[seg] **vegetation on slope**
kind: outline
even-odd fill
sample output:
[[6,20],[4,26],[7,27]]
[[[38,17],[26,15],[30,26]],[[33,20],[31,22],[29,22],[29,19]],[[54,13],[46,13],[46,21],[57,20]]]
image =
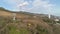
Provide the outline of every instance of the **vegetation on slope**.
[[[55,21],[51,19],[49,19],[45,16],[46,17],[39,17],[42,15],[38,16],[33,14],[27,13],[23,12],[25,13],[22,12],[18,13],[19,12],[15,12],[16,14],[16,20],[14,22],[13,17],[12,13],[14,12],[7,12],[5,11],[2,7],[2,11],[3,9],[4,11],[2,12],[1,9],[0,9],[1,12],[0,13],[1,13],[4,13],[4,12],[6,13],[2,15],[0,14],[0,30],[0,34],[58,34],[56,33],[60,34],[60,28],[59,30],[60,25],[55,24]],[[51,22],[52,24],[50,24]],[[7,15],[8,14],[10,15]],[[52,22],[53,22],[54,23],[52,23]]]

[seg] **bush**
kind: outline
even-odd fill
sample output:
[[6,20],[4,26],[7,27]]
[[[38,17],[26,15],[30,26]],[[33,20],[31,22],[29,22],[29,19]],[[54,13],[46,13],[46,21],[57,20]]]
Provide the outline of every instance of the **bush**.
[[41,26],[37,25],[36,30],[37,28],[37,34],[48,34],[48,33],[47,29],[46,29]]

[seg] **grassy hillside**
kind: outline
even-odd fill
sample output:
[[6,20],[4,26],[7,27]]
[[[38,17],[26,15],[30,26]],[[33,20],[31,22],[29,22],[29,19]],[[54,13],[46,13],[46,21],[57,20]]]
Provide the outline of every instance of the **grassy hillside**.
[[[8,10],[2,9],[0,7],[0,34],[58,34],[56,33],[60,34],[60,28],[59,30],[60,25],[55,24],[55,21],[51,19],[49,19],[45,16],[46,17],[40,17],[43,15],[38,16],[35,14],[30,13],[26,12],[9,12]],[[16,20],[13,20],[13,13],[16,13]],[[52,24],[52,22],[53,22],[53,23]]]

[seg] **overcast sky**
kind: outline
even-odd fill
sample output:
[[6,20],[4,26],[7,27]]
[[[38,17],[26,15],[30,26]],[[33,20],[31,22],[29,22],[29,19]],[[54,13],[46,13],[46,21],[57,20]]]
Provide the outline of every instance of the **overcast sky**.
[[59,15],[60,17],[60,0],[0,0],[0,7],[3,7],[9,10],[16,11],[22,10],[34,13],[43,13],[48,14],[49,13],[55,15]]

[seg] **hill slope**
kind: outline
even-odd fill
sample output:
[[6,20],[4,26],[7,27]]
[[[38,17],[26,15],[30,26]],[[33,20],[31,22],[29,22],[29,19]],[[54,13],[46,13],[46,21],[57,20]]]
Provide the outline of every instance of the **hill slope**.
[[[10,11],[0,10],[0,34],[57,34],[58,33],[59,34],[59,32],[60,30],[59,30],[59,27],[57,27],[57,26],[59,26],[59,25],[55,25],[52,23],[52,24],[49,24],[49,22],[53,22],[51,21],[52,20],[47,18],[47,17],[44,17],[44,18],[40,17],[33,14],[29,14],[24,12],[9,12]],[[13,13],[16,13],[16,20],[13,20]],[[43,20],[50,20],[47,22]],[[55,30],[55,28],[57,29]],[[56,27],[55,26],[56,26]],[[58,31],[59,30],[59,31]]]

